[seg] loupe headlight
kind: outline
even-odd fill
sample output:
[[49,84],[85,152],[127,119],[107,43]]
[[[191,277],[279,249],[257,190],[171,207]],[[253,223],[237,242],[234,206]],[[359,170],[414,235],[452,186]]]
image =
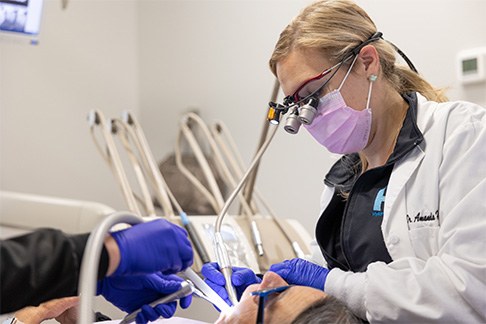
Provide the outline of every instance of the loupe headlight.
[[273,102],[270,102],[267,114],[267,119],[270,123],[274,125],[278,125],[280,122],[280,120],[282,113],[285,113],[285,109],[284,106]]
[[316,114],[319,101],[316,97],[310,97],[306,104],[298,108],[298,113],[300,122],[305,125],[307,125],[311,124]]

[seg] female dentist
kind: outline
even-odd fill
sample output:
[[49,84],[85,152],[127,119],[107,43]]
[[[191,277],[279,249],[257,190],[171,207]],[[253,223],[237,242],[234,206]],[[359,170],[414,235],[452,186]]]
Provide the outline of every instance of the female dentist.
[[[383,38],[366,12],[349,0],[322,0],[309,5],[282,31],[270,61],[271,70],[277,77],[286,96],[283,107],[297,118],[313,107],[317,109],[315,117],[304,126],[317,142],[333,153],[344,155],[327,173],[321,203],[321,215],[316,227],[316,238],[326,262],[322,266],[300,259],[287,260],[270,268],[290,284],[304,285],[320,289],[344,302],[357,316],[371,322],[447,322],[486,323],[486,162],[486,109],[468,102],[450,102],[415,71],[396,62],[397,48]],[[215,264],[207,264],[203,270],[208,282],[225,297],[224,281]],[[232,280],[238,291],[259,280],[249,269],[235,269]]]

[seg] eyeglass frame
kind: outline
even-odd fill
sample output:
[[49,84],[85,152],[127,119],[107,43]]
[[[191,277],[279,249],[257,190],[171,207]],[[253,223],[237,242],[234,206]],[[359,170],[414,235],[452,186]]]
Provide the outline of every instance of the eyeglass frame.
[[252,297],[253,296],[259,296],[258,309],[257,313],[256,324],[263,324],[264,322],[264,317],[265,301],[267,297],[273,294],[277,293],[281,293],[285,291],[289,288],[293,286],[294,285],[284,285],[286,286],[281,286],[273,288],[269,288],[261,290],[259,290],[251,292]]
[[[301,84],[293,94],[288,96],[284,98],[284,101],[291,101],[292,99],[292,102],[297,103],[302,101],[298,93],[306,86],[311,82],[319,80],[330,73],[334,69],[341,66],[341,64],[345,61],[342,61],[327,69],[315,76],[308,79]],[[325,81],[324,86],[330,81],[332,77],[336,74],[337,70]],[[310,96],[308,94],[304,99]],[[322,86],[318,88],[318,89],[322,89]],[[314,93],[315,91],[311,92]]]
[[[284,110],[284,113],[290,108],[298,105],[312,97],[315,97],[318,92],[319,94],[322,90],[329,82],[332,78],[339,70],[343,63],[347,61],[357,55],[358,55],[362,48],[367,45],[382,38],[382,32],[376,32],[365,41],[364,41],[351,50],[351,52],[344,57],[340,62],[318,74],[318,75],[311,78],[302,83],[297,90],[291,95],[285,97],[284,100],[283,105],[271,102],[270,105],[273,107],[279,108]],[[298,97],[298,92],[309,83],[313,81],[318,80],[329,74],[329,73],[337,67],[333,74],[318,88],[310,94],[303,98]]]

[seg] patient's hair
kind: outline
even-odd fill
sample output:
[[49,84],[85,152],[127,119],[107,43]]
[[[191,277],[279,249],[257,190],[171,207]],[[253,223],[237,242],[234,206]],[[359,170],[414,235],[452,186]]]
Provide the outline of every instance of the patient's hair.
[[356,316],[341,302],[334,297],[328,295],[324,298],[317,301],[312,304],[306,309],[300,313],[292,323],[293,324],[325,324],[329,323],[346,324],[361,324],[365,322]]

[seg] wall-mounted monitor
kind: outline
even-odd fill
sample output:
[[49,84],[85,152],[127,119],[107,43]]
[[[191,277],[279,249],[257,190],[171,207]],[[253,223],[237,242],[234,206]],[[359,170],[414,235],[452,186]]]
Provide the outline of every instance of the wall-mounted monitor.
[[0,31],[3,35],[7,34],[16,35],[24,35],[34,39],[38,36],[39,32],[42,15],[42,10],[43,0],[0,0]]

